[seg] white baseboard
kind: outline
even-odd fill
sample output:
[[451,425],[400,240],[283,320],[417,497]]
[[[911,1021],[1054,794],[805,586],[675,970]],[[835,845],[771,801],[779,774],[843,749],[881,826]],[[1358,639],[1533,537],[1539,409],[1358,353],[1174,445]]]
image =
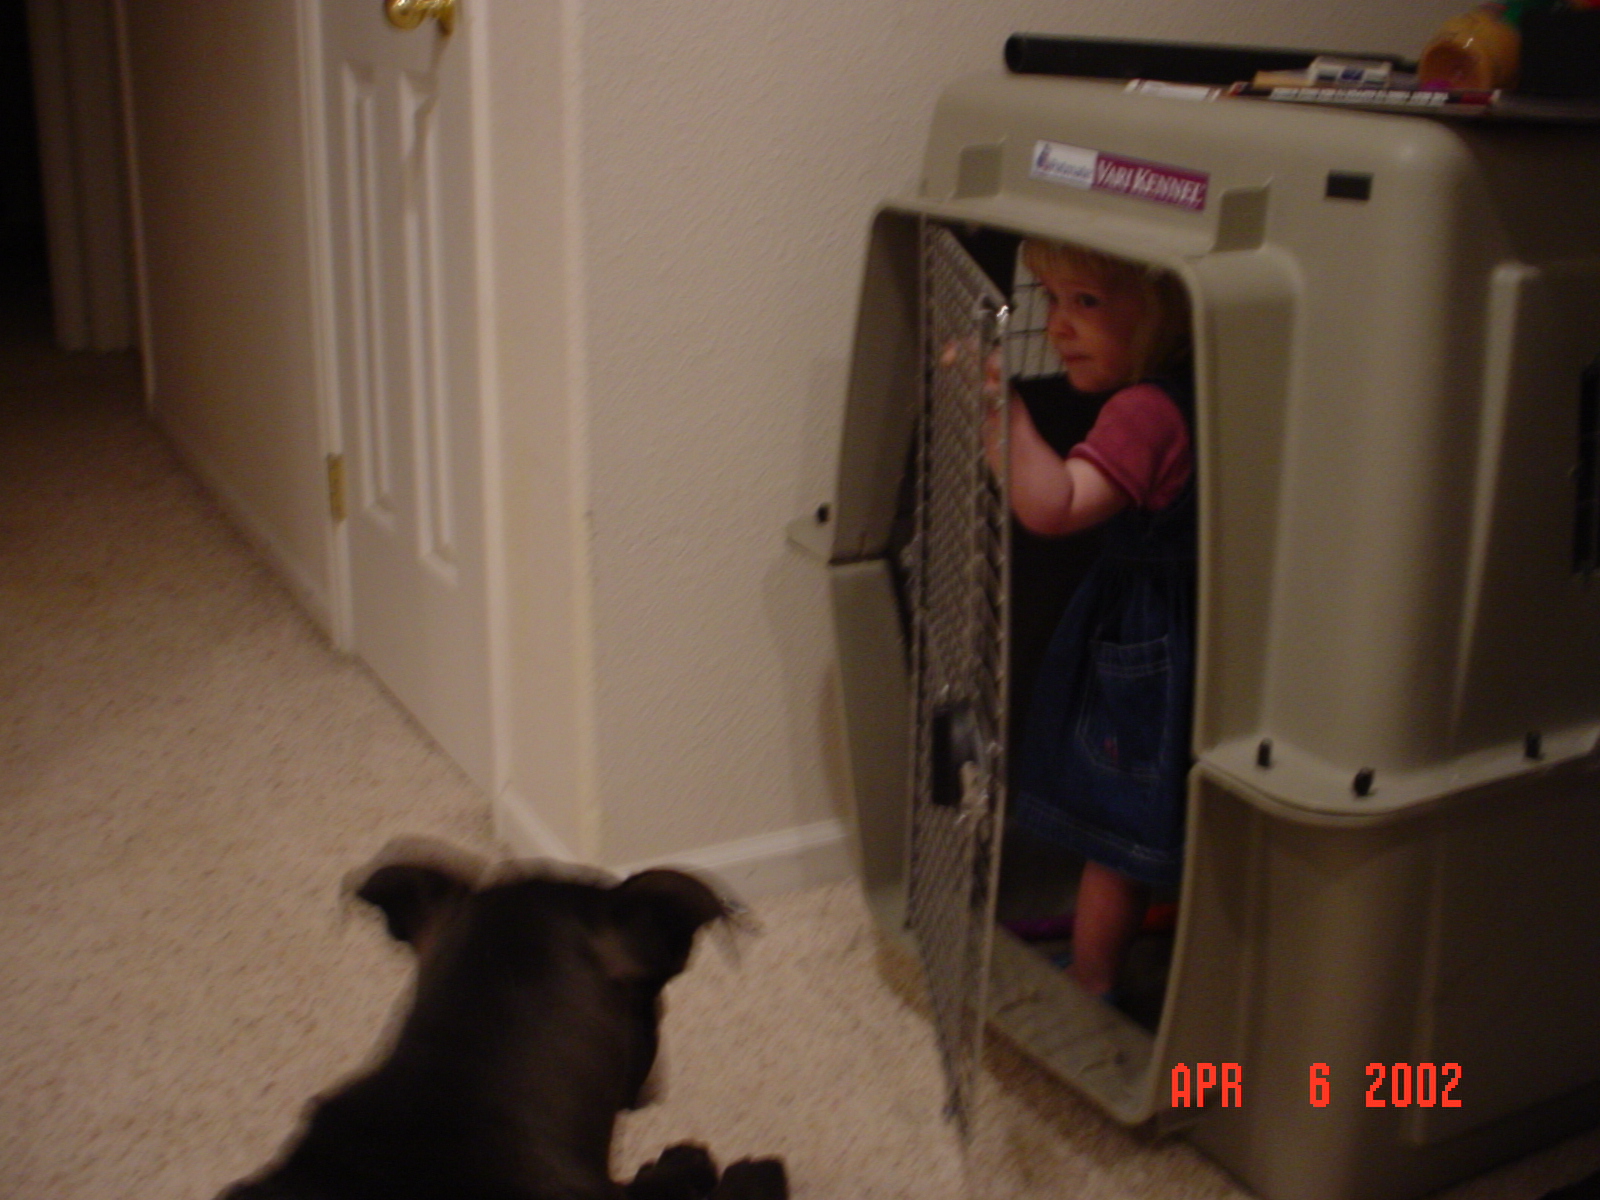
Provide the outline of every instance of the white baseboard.
[[158,409],[155,414],[159,425],[180,460],[218,504],[234,527],[267,562],[310,618],[326,636],[332,637],[331,607],[325,583],[313,577],[295,557],[289,554],[268,526],[227,482],[221,473],[212,469],[205,457],[194,450],[171,423],[162,419]]
[[848,829],[836,818],[633,863],[616,869],[623,875],[652,866],[674,866],[705,873],[726,885],[736,898],[751,901],[847,878],[856,874]]
[[[839,820],[833,819],[621,865],[605,864],[621,876],[654,866],[675,866],[703,873],[722,883],[737,898],[749,901],[848,878],[856,874],[849,832]],[[575,862],[570,849],[542,820],[527,799],[508,789],[495,802],[495,833],[517,854]]]
[[508,787],[502,790],[492,803],[495,836],[518,857],[547,858],[562,862],[574,862],[578,860],[566,843],[539,816],[534,805],[518,792]]

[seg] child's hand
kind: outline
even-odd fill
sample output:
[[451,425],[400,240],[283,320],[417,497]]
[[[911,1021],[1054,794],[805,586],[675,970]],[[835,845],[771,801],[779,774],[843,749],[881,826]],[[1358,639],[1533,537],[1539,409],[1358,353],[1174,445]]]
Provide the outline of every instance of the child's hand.
[[1011,406],[1013,402],[1020,406],[1020,400],[1011,393],[1002,377],[1001,350],[996,346],[985,359],[982,392],[986,404],[983,433],[986,459],[991,470],[998,479],[1005,476],[1007,465],[1002,458],[1001,443],[1002,422],[1012,419]]
[[[982,361],[981,392],[984,402],[982,434],[986,460],[991,470],[998,476],[1002,475],[1005,465],[1001,457],[1001,425],[1009,409],[1008,389],[1002,375],[1002,357],[1000,348],[996,345]],[[940,368],[970,375],[981,343],[974,337],[953,338],[944,345],[939,358]]]
[[990,407],[992,415],[1005,407],[1008,399],[1002,373],[1001,348],[996,345],[985,359],[983,370],[983,395]]
[[[939,364],[942,369],[969,373],[981,346],[974,336],[950,339],[941,350]],[[982,394],[992,407],[1001,407],[1005,401],[1002,374],[1001,349],[996,345],[984,359],[982,370]]]
[[985,457],[991,471],[998,479],[1003,477],[1006,465],[1001,457],[1001,423],[1005,418],[1006,408],[990,408],[985,412],[983,424],[983,438]]

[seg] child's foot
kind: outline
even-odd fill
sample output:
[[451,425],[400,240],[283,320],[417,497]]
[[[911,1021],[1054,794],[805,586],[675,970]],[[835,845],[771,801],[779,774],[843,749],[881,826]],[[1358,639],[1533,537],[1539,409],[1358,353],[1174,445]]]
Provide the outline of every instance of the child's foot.
[[1003,926],[1020,939],[1030,942],[1064,940],[1071,937],[1074,917],[1073,912],[1069,910],[1063,913],[1039,917],[1020,918],[1004,922]]
[[[1075,912],[1069,909],[1065,912],[1038,917],[1017,918],[1002,922],[1003,927],[1022,940],[1030,942],[1065,940],[1071,937]],[[1176,927],[1177,905],[1170,903],[1150,904],[1145,911],[1140,926],[1140,932],[1167,932]]]
[[[1093,997],[1121,1010],[1124,997],[1120,989],[1113,987],[1102,993],[1090,993]],[[1070,974],[1073,961],[1073,951],[1069,948],[1050,956],[1052,965]]]

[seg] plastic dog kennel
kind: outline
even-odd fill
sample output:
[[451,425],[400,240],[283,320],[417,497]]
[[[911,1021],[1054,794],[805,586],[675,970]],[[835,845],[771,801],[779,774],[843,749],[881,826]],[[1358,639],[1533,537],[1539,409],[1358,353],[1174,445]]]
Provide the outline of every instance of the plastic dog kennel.
[[[818,521],[830,570],[863,884],[884,930],[909,933],[924,962],[956,1117],[965,1116],[984,1022],[1123,1121],[1179,1130],[1270,1200],[1374,1200],[1413,1196],[1600,1121],[1600,581],[1600,133],[1596,129],[1454,121],[1234,99],[1197,104],[1083,80],[990,74],[956,83],[938,102],[919,190],[877,213],[867,254],[835,500]],[[983,347],[1001,345],[1008,375],[1026,375],[1028,309],[1013,260],[1018,234],[1075,243],[1175,271],[1192,304],[1200,531],[1196,690],[1184,870],[1158,1008],[1143,1025],[1086,996],[994,919],[1013,867],[1003,814],[1012,702],[1026,703],[1021,627],[1049,623],[1023,595],[1024,550],[981,449]],[[1065,559],[1030,566],[1029,596],[1071,574]],[[1173,1082],[1235,1081],[1174,1105]]]

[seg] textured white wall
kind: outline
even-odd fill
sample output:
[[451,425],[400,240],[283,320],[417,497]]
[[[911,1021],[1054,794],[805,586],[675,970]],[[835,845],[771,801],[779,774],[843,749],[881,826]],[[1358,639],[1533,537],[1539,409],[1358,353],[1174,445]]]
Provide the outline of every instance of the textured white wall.
[[936,89],[954,75],[998,64],[1005,36],[1015,30],[1415,51],[1460,0],[1394,5],[1368,0],[1316,8],[1295,0],[1222,3],[1013,0],[982,5],[949,0],[790,4],[769,0],[616,0],[580,5],[580,124],[592,570],[597,784],[601,857],[619,863],[841,816],[826,754],[830,633],[822,567],[784,548],[783,524],[829,496],[864,233],[873,204],[912,183]]
[[[829,756],[830,627],[821,566],[784,547],[783,525],[830,494],[864,232],[873,206],[913,183],[933,100],[944,80],[997,63],[1012,30],[1413,51],[1462,0],[1354,1],[1317,10],[1298,0],[995,0],[825,0],[803,5],[751,0],[483,0],[468,21],[486,77],[481,126],[495,186],[488,208],[493,329],[485,383],[500,409],[510,655],[504,771],[516,804],[578,855],[614,863],[664,856],[843,816]],[[194,458],[315,606],[326,595],[328,552],[315,396],[294,6],[282,0],[257,8],[126,0],[138,120],[159,409]]]

